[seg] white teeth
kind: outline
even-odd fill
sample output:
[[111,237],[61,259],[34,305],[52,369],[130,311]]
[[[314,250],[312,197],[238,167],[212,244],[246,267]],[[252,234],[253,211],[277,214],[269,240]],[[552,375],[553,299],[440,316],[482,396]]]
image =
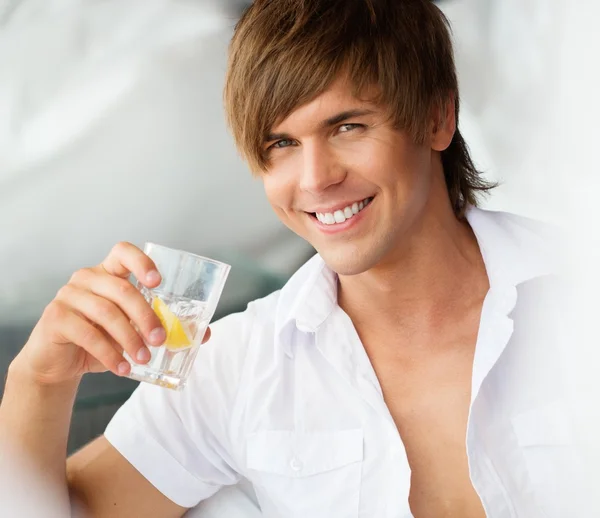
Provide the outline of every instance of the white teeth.
[[344,214],[341,210],[339,210],[334,213],[335,222],[338,223],[343,223],[346,219],[345,215]]
[[370,203],[373,198],[367,198],[367,199],[360,202],[361,203],[356,202],[351,205],[344,208],[345,209],[338,210],[333,213],[316,213],[317,218],[322,224],[330,225],[342,223],[354,216]]

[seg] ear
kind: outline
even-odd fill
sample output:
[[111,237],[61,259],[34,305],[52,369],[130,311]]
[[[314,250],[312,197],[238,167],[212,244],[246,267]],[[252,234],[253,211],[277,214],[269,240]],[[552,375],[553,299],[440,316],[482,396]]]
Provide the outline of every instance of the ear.
[[444,106],[438,107],[434,110],[434,117],[431,136],[431,149],[441,152],[447,149],[451,143],[456,130],[456,104],[455,97],[452,93],[447,100]]

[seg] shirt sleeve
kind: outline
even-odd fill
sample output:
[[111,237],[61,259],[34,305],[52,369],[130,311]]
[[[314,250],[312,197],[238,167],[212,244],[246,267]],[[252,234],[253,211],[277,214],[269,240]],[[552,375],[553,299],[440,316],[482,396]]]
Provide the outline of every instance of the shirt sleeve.
[[230,418],[237,394],[249,340],[252,317],[250,307],[246,312],[230,315],[211,325],[212,338],[200,348],[186,387],[179,392],[144,383],[140,384],[131,397],[117,412],[105,431],[105,437],[142,475],[170,500],[181,506],[190,508],[217,492],[222,486],[236,484],[240,478],[235,463],[230,454]]

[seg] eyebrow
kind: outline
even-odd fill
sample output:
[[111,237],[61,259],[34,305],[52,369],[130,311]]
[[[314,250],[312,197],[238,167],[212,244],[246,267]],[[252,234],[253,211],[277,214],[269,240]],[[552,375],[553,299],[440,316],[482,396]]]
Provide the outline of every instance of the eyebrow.
[[[349,119],[367,115],[374,114],[374,110],[364,109],[357,109],[353,110],[348,110],[337,114],[323,121],[319,124],[319,128],[322,129],[328,128],[336,125]],[[291,139],[290,135],[286,133],[273,133],[266,136],[265,143],[281,140]]]

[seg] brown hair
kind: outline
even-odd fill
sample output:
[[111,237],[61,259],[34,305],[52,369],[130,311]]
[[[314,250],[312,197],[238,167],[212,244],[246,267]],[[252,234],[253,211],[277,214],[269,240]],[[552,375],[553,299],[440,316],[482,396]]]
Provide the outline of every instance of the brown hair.
[[[357,96],[376,84],[379,94],[374,101],[390,109],[391,119],[398,128],[405,130],[416,142],[424,143],[435,109],[443,110],[451,98],[455,100],[457,121],[459,112],[458,87],[449,22],[442,12],[429,0],[255,0],[238,22],[229,50],[229,59],[224,96],[227,118],[238,148],[254,172],[266,170],[267,164],[263,151],[265,137],[276,123],[284,119],[298,107],[312,100],[322,93],[342,74],[347,74]],[[477,205],[477,194],[488,191],[495,186],[484,180],[472,161],[466,143],[457,129],[450,145],[441,155],[448,192],[455,214],[462,217],[466,204]]]

